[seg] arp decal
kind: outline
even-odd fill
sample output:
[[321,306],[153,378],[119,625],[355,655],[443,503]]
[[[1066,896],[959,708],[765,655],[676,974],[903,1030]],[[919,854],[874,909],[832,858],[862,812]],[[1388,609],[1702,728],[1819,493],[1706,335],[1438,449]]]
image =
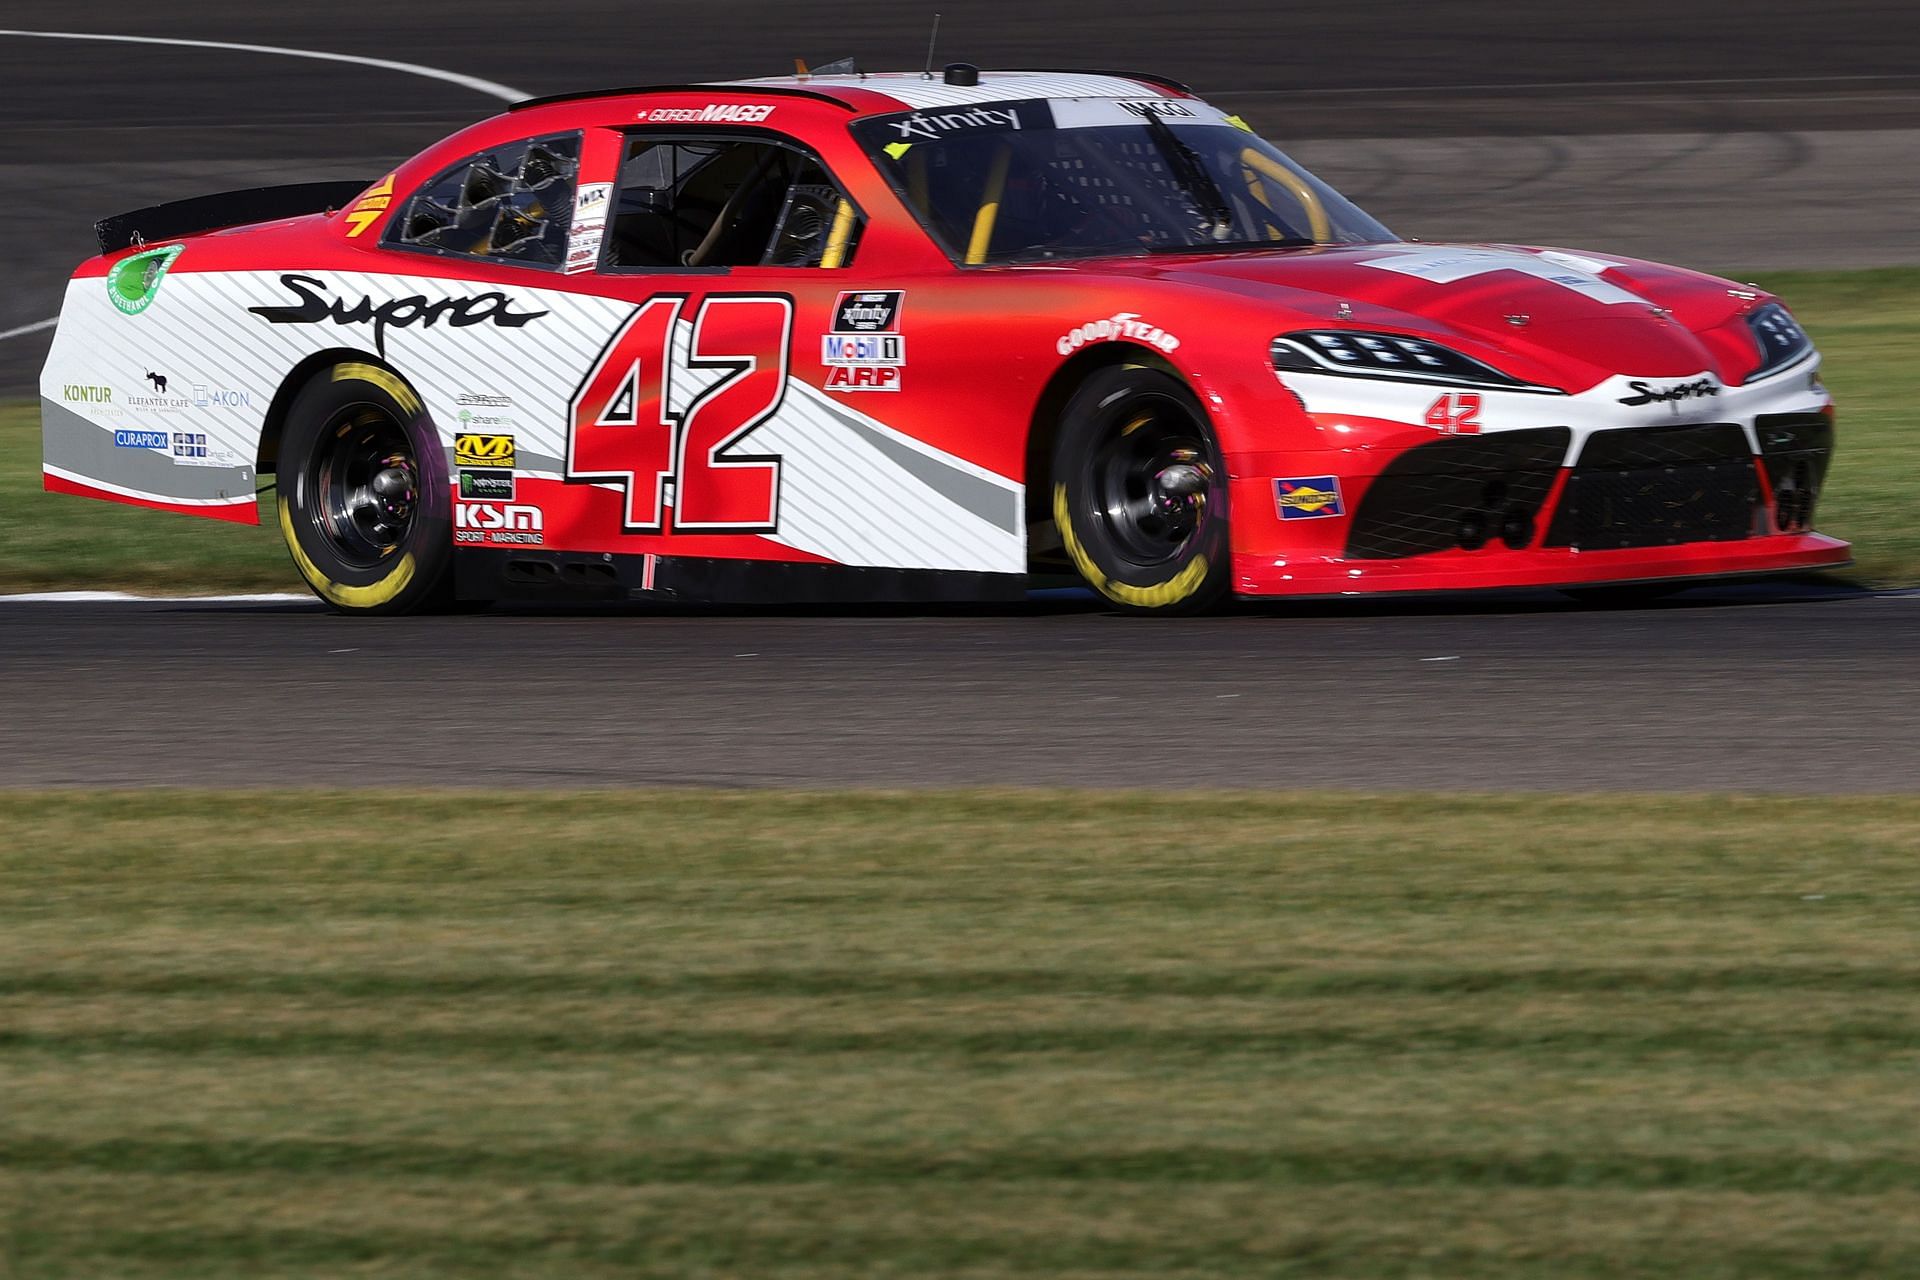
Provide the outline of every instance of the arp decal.
[[357,238],[382,216],[391,205],[396,174],[390,172],[383,180],[358,199],[347,210],[344,216],[349,228],[347,234],[349,238]]
[[896,392],[901,389],[901,369],[896,366],[841,366],[827,368],[824,389],[836,392],[850,392],[871,391]]
[[900,391],[905,360],[904,337],[898,333],[905,291],[893,290],[841,291],[834,304],[831,333],[822,336],[822,364],[827,367],[823,388],[829,392]]
[[135,315],[145,311],[155,300],[162,281],[172,264],[184,251],[185,245],[174,245],[145,250],[121,260],[110,269],[106,278],[109,297],[115,307],[124,314]]
[[1315,476],[1309,477],[1277,479],[1274,484],[1278,514],[1283,521],[1341,516],[1345,514],[1337,476]]
[[786,295],[713,295],[704,300],[692,322],[688,366],[730,370],[676,415],[671,411],[672,339],[686,298],[677,295],[652,298],[626,321],[577,388],[570,402],[566,480],[577,483],[618,481],[627,496],[621,524],[627,532],[665,532],[670,508],[672,528],[716,532],[773,532],[778,521],[781,457],[732,452],[776,413],[785,395],[794,305]]
[[315,324],[329,320],[338,326],[372,324],[376,351],[385,356],[385,337],[388,329],[431,328],[443,319],[450,328],[466,328],[487,323],[500,328],[518,328],[549,314],[545,311],[517,312],[507,294],[492,290],[468,296],[433,299],[417,294],[376,304],[366,295],[351,303],[321,295],[330,286],[317,277],[288,273],[280,276],[281,284],[302,298],[298,305],[247,307],[248,311],[275,324]]
[[1424,420],[1426,425],[1447,432],[1459,434],[1478,434],[1481,430],[1480,416],[1483,406],[1483,396],[1477,392],[1447,392],[1441,394],[1427,410]]

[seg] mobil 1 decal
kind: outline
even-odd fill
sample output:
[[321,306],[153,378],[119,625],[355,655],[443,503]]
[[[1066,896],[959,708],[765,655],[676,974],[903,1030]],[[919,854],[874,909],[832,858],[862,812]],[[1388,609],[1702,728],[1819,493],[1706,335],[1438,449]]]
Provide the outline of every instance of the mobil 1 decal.
[[900,391],[905,359],[904,337],[898,332],[904,292],[896,290],[860,290],[840,292],[834,305],[831,332],[822,336],[822,361],[826,374],[823,388],[829,392]]
[[[775,415],[783,401],[790,360],[794,301],[785,294],[715,294],[692,307],[686,295],[658,295],[637,309],[621,326],[577,387],[570,401],[565,479],[571,483],[616,483],[624,490],[623,529],[631,533],[661,533],[669,530],[767,534],[777,529],[781,457],[742,451],[752,433]],[[675,367],[675,329],[687,329],[685,367]],[[675,394],[681,378],[694,388],[689,398]],[[688,400],[678,413],[671,407],[678,398]]]

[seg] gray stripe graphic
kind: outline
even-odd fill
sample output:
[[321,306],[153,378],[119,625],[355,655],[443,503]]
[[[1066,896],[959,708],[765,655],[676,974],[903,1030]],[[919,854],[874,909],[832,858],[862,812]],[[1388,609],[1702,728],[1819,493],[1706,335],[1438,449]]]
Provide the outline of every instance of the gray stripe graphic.
[[252,466],[212,467],[177,465],[170,455],[156,450],[116,447],[112,431],[42,397],[43,445],[46,463],[75,475],[166,499],[183,500],[232,498],[252,494],[255,487]]
[[905,446],[838,411],[837,406],[826,404],[833,416],[897,465],[964,510],[1009,533],[1017,532],[1019,525],[1019,496],[985,479],[948,467],[925,454]]

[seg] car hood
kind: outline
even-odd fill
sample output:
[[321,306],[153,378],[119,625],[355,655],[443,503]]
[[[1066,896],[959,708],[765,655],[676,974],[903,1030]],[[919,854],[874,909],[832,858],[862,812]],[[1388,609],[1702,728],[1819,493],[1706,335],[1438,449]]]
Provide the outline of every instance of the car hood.
[[1750,357],[1703,336],[1751,306],[1754,292],[1730,291],[1729,282],[1657,264],[1557,250],[1503,245],[1437,245],[1408,243],[1127,259],[1126,273],[1234,296],[1275,315],[1275,332],[1316,327],[1413,333],[1448,343],[1530,381],[1562,386],[1585,385],[1614,373],[1674,378],[1709,371],[1729,380],[1745,372],[1722,366]]

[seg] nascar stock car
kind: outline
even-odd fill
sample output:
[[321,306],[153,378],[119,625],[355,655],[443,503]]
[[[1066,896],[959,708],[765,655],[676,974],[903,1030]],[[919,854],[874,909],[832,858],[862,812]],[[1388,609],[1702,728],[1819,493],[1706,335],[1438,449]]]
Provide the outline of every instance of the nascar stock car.
[[1515,587],[1613,588],[1842,565],[1850,548],[1810,528],[1834,439],[1815,348],[1780,301],[1753,287],[1641,261],[1548,249],[1404,242],[1232,116],[1171,82],[1144,76],[952,66],[942,74],[838,74],[617,90],[527,101],[438,143],[370,185],[300,184],[164,204],[99,223],[102,251],[70,280],[42,383],[46,488],[252,524],[268,474],[291,557],[316,594],[341,611],[391,613],[503,598],[916,601],[1016,598],[1044,574],[1076,575],[1122,609],[1187,612],[1227,598]]

